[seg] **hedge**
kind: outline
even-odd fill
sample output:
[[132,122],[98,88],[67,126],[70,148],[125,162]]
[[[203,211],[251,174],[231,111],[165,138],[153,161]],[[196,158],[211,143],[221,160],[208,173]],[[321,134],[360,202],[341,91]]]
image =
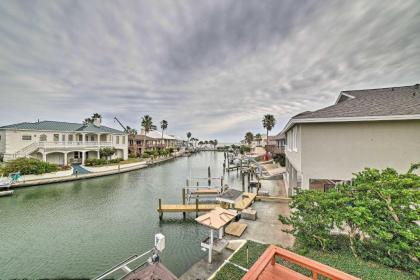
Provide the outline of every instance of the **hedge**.
[[19,158],[8,162],[1,168],[0,173],[6,176],[10,174],[10,173],[19,172],[23,175],[29,175],[31,174],[36,175],[53,172],[59,171],[60,169],[58,165],[46,162],[33,158]]

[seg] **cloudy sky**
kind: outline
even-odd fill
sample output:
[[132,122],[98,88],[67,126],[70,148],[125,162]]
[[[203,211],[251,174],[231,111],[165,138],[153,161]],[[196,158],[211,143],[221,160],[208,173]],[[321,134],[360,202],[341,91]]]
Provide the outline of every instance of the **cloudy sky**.
[[214,0],[204,1],[63,1],[14,1],[2,0],[0,4],[0,125],[23,121],[52,120],[79,122],[94,112],[102,113],[106,125],[117,127],[112,119],[115,115],[125,124],[138,129],[141,115],[150,114],[156,123],[163,119],[169,121],[169,132],[183,136],[187,130],[200,139],[217,138],[220,142],[241,140],[246,131],[262,132],[261,121],[264,114],[273,114],[278,121],[273,134],[281,130],[289,117],[302,111],[311,110],[332,104],[341,90],[404,85],[420,83],[420,4],[418,0],[320,1],[253,0],[241,1]]

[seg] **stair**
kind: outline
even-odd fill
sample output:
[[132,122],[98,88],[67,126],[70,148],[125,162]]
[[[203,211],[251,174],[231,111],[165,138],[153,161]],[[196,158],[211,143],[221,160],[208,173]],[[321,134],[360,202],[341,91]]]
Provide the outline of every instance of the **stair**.
[[34,142],[29,145],[23,148],[14,154],[14,158],[26,157],[30,154],[36,151],[39,147],[39,143],[38,142]]
[[91,172],[89,171],[84,168],[79,164],[75,164],[71,167],[73,167],[73,174],[74,176],[77,172],[78,175],[84,174],[87,174]]

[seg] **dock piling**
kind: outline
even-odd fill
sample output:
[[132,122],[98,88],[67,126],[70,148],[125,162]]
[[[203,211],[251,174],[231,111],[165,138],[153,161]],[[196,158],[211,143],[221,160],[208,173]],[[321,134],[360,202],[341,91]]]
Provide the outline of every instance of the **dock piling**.
[[159,219],[162,220],[163,216],[163,215],[162,206],[161,208],[162,204],[161,198],[160,197],[158,201],[159,205]]
[[211,170],[209,165],[208,168],[208,186],[211,186]]

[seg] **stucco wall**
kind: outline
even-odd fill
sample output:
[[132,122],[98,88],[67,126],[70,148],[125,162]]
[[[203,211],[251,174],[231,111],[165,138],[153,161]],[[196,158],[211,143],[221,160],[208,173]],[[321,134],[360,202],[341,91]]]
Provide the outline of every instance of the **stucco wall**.
[[301,154],[302,150],[301,133],[301,130],[302,126],[299,124],[295,126],[297,130],[297,143],[296,145],[297,149],[295,150],[292,149],[291,144],[289,137],[291,137],[292,129],[288,131],[287,138],[287,145],[285,149],[285,153],[289,161],[293,166],[295,169],[300,170],[301,168],[301,162],[302,158]]
[[390,166],[400,172],[406,172],[412,162],[420,162],[420,120],[412,120],[410,121],[388,121],[333,123],[313,124],[302,124],[301,139],[302,143],[301,162],[301,169],[303,177],[302,188],[309,188],[309,178],[318,179],[352,179],[352,173],[360,171],[367,167],[382,169]]
[[0,154],[4,154],[5,152],[6,135],[6,132],[0,130]]

